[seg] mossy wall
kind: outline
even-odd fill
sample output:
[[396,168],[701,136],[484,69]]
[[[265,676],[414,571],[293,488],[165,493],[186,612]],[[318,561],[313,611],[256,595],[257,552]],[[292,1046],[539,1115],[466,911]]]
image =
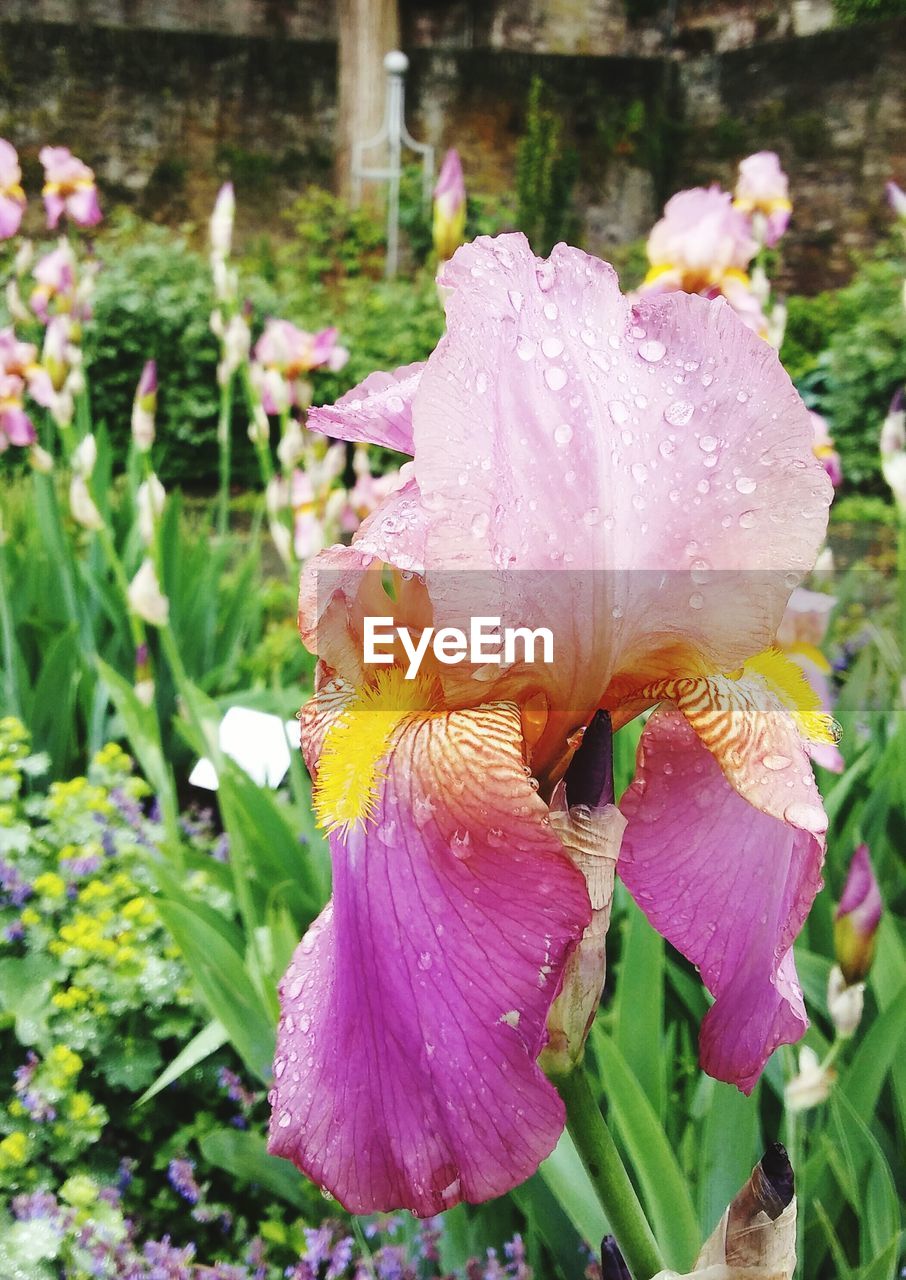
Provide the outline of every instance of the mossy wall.
[[[544,78],[580,161],[577,200],[586,245],[600,252],[645,234],[667,195],[679,187],[719,180],[731,185],[738,158],[757,148],[777,149],[790,175],[795,214],[784,252],[785,284],[811,292],[847,276],[851,251],[867,248],[890,224],[882,187],[889,176],[906,183],[906,21],[768,43],[723,54],[689,58],[581,56],[476,49],[414,48],[408,83],[408,119],[415,135],[440,147],[459,146],[471,189],[500,194],[512,191],[515,153],[532,75]],[[96,168],[109,205],[119,200],[160,221],[205,223],[216,187],[230,175],[238,186],[241,234],[279,230],[281,210],[307,182],[331,182],[336,111],[336,48],[333,41],[104,27],[3,19],[0,23],[0,132],[21,150],[30,190],[39,184],[38,148],[47,141],[69,145]]]

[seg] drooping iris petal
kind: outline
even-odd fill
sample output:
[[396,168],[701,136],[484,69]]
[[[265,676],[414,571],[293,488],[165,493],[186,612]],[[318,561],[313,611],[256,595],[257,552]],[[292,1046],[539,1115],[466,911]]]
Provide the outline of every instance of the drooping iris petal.
[[300,944],[280,987],[283,1013],[278,1034],[270,1151],[290,1158],[354,1212],[406,1207],[421,1215],[433,1214],[463,1199],[477,1201],[501,1194],[531,1174],[556,1143],[564,1120],[563,1104],[534,1062],[544,1042],[546,1018],[567,954],[591,916],[583,876],[567,861],[524,772],[517,707],[500,704],[467,711],[416,717],[400,728],[383,768],[386,772],[374,822],[331,836],[335,897]]
[[771,1052],[780,1044],[794,1042],[804,1033],[807,1021],[791,948],[821,883],[823,839],[789,821],[784,822],[755,808],[730,788],[714,758],[676,708],[662,707],[651,717],[641,738],[638,774],[619,806],[628,820],[619,862],[619,874],[655,928],[695,964],[716,1001],[701,1025],[701,1064],[708,1073],[750,1092]]
[[384,446],[411,455],[414,451],[412,432],[412,402],[418,387],[424,364],[418,362],[399,368],[392,373],[376,371],[330,406],[312,408],[308,416],[308,426],[335,438]]

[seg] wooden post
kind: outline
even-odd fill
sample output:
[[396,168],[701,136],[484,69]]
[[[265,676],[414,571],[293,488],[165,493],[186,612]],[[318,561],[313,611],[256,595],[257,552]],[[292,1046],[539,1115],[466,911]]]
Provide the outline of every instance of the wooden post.
[[386,78],[383,65],[384,54],[399,47],[400,27],[397,0],[338,0],[338,16],[339,100],[336,165],[336,185],[341,194],[349,196],[351,151],[353,142],[366,140],[379,130],[383,117]]

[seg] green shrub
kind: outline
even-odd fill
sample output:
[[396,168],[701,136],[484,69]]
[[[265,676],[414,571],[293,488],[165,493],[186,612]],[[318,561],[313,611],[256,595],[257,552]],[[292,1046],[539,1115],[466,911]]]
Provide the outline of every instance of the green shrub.
[[529,95],[524,135],[518,146],[516,163],[517,223],[528,238],[537,254],[546,255],[559,240],[575,241],[576,218],[572,206],[572,190],[577,177],[578,163],[575,151],[563,143],[563,121],[547,104],[545,86],[537,75],[533,79]]
[[810,297],[792,295],[786,300],[787,310],[787,321],[783,344],[780,353],[781,359],[791,378],[797,382],[813,372],[817,366],[822,352],[828,347],[840,324],[838,293],[833,290]]
[[906,258],[882,249],[877,256],[865,261],[850,284],[836,293],[834,325],[826,351],[820,356],[807,380],[815,408],[829,418],[848,484],[886,494],[886,487],[881,476],[878,448],[879,431],[894,392],[906,381],[906,313],[903,306],[903,281],[906,274]]
[[859,23],[897,17],[906,15],[906,0],[832,0],[837,21],[842,25],[853,25]]

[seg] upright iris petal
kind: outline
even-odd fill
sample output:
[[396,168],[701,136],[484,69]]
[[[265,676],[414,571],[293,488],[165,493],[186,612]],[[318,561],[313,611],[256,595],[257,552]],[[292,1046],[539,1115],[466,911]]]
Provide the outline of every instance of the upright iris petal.
[[45,171],[45,180],[42,193],[44,202],[48,228],[54,230],[64,214],[79,227],[91,227],[97,225],[102,219],[94,173],[91,168],[64,147],[44,146],[38,154]]
[[[346,545],[323,550],[301,576],[299,623],[304,641],[319,655],[317,695],[302,712],[302,742],[334,863],[335,898],[303,941],[283,982],[270,1144],[359,1211],[403,1205],[421,1213],[503,1192],[531,1172],[557,1139],[563,1107],[537,1067],[560,983],[591,980],[586,966],[570,964],[591,917],[606,907],[558,814],[597,811],[570,797],[570,761],[599,708],[617,727],[660,702],[643,735],[637,778],[619,813],[609,804],[599,852],[612,861],[624,822],[625,881],[653,922],[695,962],[717,999],[702,1033],[702,1062],[712,1073],[750,1089],[773,1047],[799,1037],[806,1023],[791,948],[819,883],[826,822],[808,762],[807,743],[833,739],[833,727],[799,670],[773,645],[790,592],[812,565],[824,536],[831,486],[813,451],[809,416],[772,351],[723,304],[676,292],[628,302],[609,266],[563,244],[541,261],[519,235],[478,240],[458,250],[439,277],[447,292],[447,333],[425,365],[373,376],[331,408],[311,410],[309,425],[336,438],[392,445],[413,455],[392,491]],[[407,682],[399,645],[388,668],[364,661],[365,618],[386,617],[410,630],[457,625],[476,613],[499,615],[502,625],[555,628],[554,663],[426,662],[417,681]],[[552,1024],[573,1061],[573,1019]],[[599,975],[597,935],[585,934]]]
[[18,232],[26,206],[26,197],[21,185],[22,174],[16,150],[7,140],[0,138],[0,240],[8,239]]

